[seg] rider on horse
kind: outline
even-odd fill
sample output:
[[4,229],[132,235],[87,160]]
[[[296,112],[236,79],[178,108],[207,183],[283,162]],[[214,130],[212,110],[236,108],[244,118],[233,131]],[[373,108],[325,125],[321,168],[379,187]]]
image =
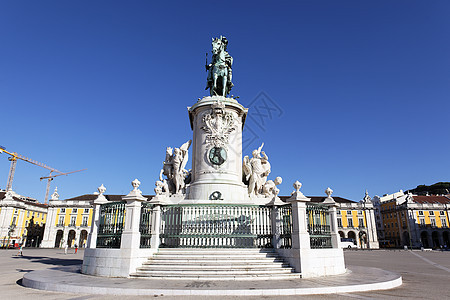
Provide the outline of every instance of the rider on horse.
[[[206,89],[210,88],[210,92],[211,96],[215,95],[219,95],[224,96],[228,95],[233,85],[231,81],[232,79],[232,68],[233,58],[228,54],[227,49],[228,41],[225,37],[221,36],[220,38],[213,39],[212,43],[213,45],[213,50],[212,63],[205,65],[206,69],[208,70],[207,83]],[[215,85],[214,75],[219,76],[223,76],[225,72],[226,76],[223,81],[226,82],[225,93],[221,92],[219,88]],[[226,72],[220,71],[220,69],[225,68],[226,67]]]

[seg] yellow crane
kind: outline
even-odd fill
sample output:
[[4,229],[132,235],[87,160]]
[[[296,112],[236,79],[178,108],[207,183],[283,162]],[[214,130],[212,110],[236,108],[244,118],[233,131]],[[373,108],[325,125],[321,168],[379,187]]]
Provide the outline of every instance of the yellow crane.
[[[15,152],[11,152],[7,151],[5,147],[0,146],[0,153],[5,153],[11,156],[7,159],[11,161],[6,188],[6,192],[12,189],[12,184],[15,172],[17,161],[19,159],[35,165],[39,166],[48,170],[50,170],[50,175],[45,177],[41,177],[40,180],[44,179],[48,179],[47,188],[46,187],[45,205],[47,202],[50,183],[53,179],[55,177],[63,175],[67,175],[72,173],[79,172],[86,169],[75,171],[65,173],[44,164],[23,156]],[[51,173],[58,173],[54,175]]]

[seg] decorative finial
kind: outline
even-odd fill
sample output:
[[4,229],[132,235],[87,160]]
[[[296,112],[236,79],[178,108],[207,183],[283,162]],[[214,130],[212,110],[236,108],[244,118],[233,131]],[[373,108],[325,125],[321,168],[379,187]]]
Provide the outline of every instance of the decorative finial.
[[59,195],[57,191],[58,190],[56,186],[54,192],[51,196],[51,200],[59,200]]
[[106,187],[102,184],[99,188],[98,186],[98,192],[101,194],[99,195],[104,195],[102,194],[106,191]]
[[293,185],[294,189],[295,187],[295,192],[298,193],[300,192],[300,188],[302,187],[302,183],[301,183],[297,180]]
[[322,202],[323,204],[334,205],[335,207],[336,203],[335,201],[331,196],[333,192],[333,191],[329,186],[325,191],[325,192],[327,196]]
[[131,184],[132,184],[133,188],[133,191],[138,191],[138,189],[141,183],[138,179],[134,179],[136,180],[133,180]]
[[332,193],[333,193],[333,191],[329,186],[325,191],[326,194],[328,198],[330,198]]
[[371,198],[368,193],[367,189],[366,189],[364,199],[363,197],[363,201],[366,202],[364,203],[371,202]]

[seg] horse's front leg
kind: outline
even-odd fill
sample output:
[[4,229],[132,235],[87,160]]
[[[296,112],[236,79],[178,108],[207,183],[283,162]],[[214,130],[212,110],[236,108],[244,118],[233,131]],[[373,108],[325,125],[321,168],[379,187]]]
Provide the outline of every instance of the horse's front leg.
[[217,76],[218,75],[214,74],[213,79],[213,85],[210,90],[211,92],[211,96],[213,96],[217,93],[215,92],[217,85]]
[[221,77],[223,78],[222,82],[223,80],[223,92],[222,94],[225,98],[226,96],[226,92],[227,78],[227,74],[225,74]]

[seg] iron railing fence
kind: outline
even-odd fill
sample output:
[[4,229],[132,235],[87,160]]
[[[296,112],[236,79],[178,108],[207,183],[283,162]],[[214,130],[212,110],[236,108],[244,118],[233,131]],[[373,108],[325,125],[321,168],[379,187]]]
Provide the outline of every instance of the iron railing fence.
[[331,237],[330,219],[329,210],[328,206],[318,203],[307,203],[307,208],[308,228],[308,232],[310,235],[310,245],[312,249],[319,248],[332,248]]
[[140,248],[150,248],[151,246],[151,235],[152,231],[153,215],[153,205],[147,202],[142,202],[141,206],[140,227],[139,225],[140,235]]
[[210,248],[268,248],[273,247],[272,242],[271,208],[266,206],[246,205],[188,204],[184,205],[173,205],[161,207],[160,247],[187,247]]
[[103,204],[100,207],[99,225],[98,229],[97,240],[96,244],[97,248],[120,248],[122,231],[123,231],[125,218],[125,201],[118,201],[120,202],[115,202]]
[[280,220],[277,230],[280,239],[279,248],[286,249],[292,248],[292,207],[291,204],[280,206],[276,209],[278,214],[277,219]]

